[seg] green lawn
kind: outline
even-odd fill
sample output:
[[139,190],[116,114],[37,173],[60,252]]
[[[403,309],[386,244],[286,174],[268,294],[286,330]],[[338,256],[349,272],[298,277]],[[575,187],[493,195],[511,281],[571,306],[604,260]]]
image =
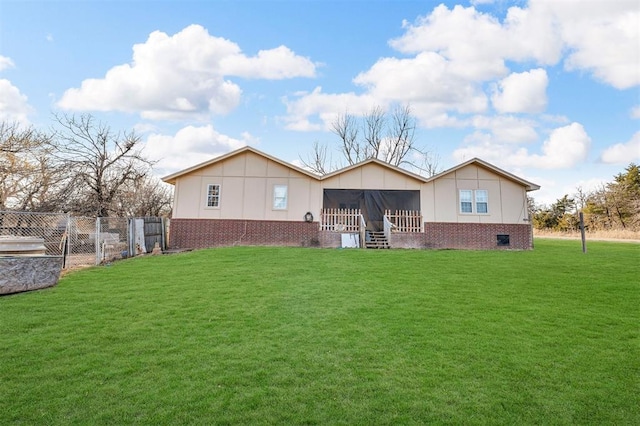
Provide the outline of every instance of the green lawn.
[[640,424],[640,244],[590,242],[588,254],[582,254],[579,241],[536,240],[535,251],[490,251],[344,250],[244,247],[204,250],[185,254],[140,258],[71,273],[53,289],[0,297],[0,424],[425,424]]

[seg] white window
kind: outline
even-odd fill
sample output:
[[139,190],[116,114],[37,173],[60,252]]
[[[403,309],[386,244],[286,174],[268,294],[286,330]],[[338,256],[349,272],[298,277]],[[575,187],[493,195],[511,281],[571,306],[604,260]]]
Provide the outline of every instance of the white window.
[[287,209],[287,195],[288,189],[287,185],[274,185],[273,190],[273,210],[283,210]]
[[460,213],[472,213],[473,211],[472,205],[473,207],[472,190],[459,190],[460,202]]
[[467,213],[488,214],[488,190],[459,190],[460,213]]
[[206,207],[219,207],[220,203],[220,184],[209,184],[207,190],[207,194]]
[[479,213],[488,213],[488,191],[486,190],[475,190],[475,198],[476,212]]

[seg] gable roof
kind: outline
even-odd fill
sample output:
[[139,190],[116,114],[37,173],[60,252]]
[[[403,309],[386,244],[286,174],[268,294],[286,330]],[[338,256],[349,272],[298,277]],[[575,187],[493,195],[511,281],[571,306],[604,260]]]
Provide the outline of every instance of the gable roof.
[[249,146],[245,146],[238,149],[195,165],[164,177],[162,179],[165,183],[175,184],[177,178],[197,170],[214,164],[243,153],[250,152],[275,162],[283,166],[318,180],[321,177],[309,171],[279,159]]
[[445,175],[456,171],[472,164],[476,164],[491,171],[496,174],[520,184],[525,187],[526,191],[532,191],[540,189],[540,186],[536,184],[523,179],[478,158],[473,158],[471,159],[433,176],[427,179],[427,182],[435,180]]
[[263,157],[302,174],[319,181],[327,179],[364,166],[371,163],[376,164],[422,182],[430,182],[438,179],[445,175],[472,164],[476,164],[495,173],[500,176],[518,183],[526,188],[526,191],[538,190],[540,186],[518,177],[478,158],[474,158],[435,175],[430,177],[424,177],[401,168],[394,166],[375,158],[368,159],[321,176],[297,166],[279,159],[254,148],[249,146],[246,146],[166,176],[162,178],[163,181],[174,185],[178,178],[194,171],[214,164],[243,153],[250,152]]

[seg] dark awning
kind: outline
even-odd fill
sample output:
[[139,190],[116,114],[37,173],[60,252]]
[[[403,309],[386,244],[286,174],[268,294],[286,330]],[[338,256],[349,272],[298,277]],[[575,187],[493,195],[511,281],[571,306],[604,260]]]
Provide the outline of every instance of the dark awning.
[[376,190],[344,189],[325,189],[323,195],[323,208],[357,209],[361,210],[367,225],[367,230],[378,231],[383,230],[383,216],[385,210],[412,210],[416,211],[420,210],[420,190]]

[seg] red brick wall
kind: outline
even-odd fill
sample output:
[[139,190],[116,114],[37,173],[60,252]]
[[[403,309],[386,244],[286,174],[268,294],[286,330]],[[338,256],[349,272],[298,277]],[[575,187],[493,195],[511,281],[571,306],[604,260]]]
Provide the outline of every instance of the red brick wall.
[[306,223],[308,222],[245,220],[198,219],[172,219],[170,225],[169,248],[201,248],[238,245],[260,245],[317,247],[321,245],[318,222]]
[[[530,224],[490,224],[468,223],[424,223],[424,233],[391,233],[390,244],[392,248],[441,248],[464,249],[533,249],[532,229]],[[510,242],[509,246],[497,246],[497,234],[504,234],[509,235]]]
[[[341,247],[341,233],[319,230],[318,222],[269,221],[247,220],[196,219],[172,219],[170,225],[169,248],[201,248],[238,245],[259,245],[321,247]],[[430,248],[475,249],[533,249],[532,231],[530,224],[488,224],[466,223],[424,223],[425,233],[391,233],[390,244],[392,248],[415,248],[426,249]],[[508,234],[510,239],[510,246],[497,246],[497,234]]]

